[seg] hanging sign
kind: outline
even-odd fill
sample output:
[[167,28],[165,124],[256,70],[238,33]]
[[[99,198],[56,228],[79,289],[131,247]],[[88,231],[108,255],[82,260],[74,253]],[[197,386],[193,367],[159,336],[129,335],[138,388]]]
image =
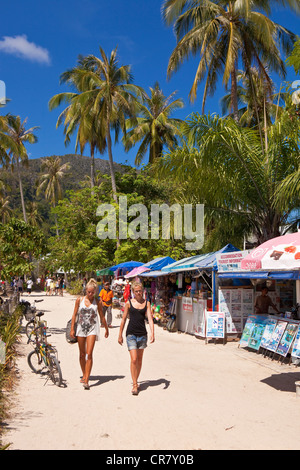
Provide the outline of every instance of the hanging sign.
[[224,272],[237,271],[241,269],[241,265],[242,259],[246,257],[250,252],[252,250],[245,250],[243,251],[230,252],[226,253],[216,254],[216,259],[218,268],[218,272]]

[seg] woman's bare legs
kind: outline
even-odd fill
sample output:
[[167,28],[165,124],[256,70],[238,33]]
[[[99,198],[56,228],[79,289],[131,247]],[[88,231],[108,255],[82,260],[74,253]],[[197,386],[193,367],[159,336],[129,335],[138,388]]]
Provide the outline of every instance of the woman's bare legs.
[[81,368],[83,376],[81,382],[82,382],[88,385],[88,383],[93,363],[93,358],[92,356],[96,338],[96,335],[91,335],[87,337],[77,337],[78,341],[80,358],[79,359]]
[[131,360],[130,367],[131,374],[133,383],[133,387],[132,392],[136,393],[138,389],[137,381],[141,371],[143,355],[144,349],[134,349],[129,351]]

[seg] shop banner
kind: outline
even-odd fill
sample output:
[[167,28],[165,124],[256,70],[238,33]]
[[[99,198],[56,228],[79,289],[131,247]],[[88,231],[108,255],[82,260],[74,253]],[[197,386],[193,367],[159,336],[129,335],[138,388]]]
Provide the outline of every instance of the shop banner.
[[206,304],[206,300],[198,299],[193,299],[193,333],[198,336],[205,337],[205,318]]
[[220,312],[211,312],[207,311],[206,313],[207,317],[206,326],[206,337],[209,338],[224,338],[225,332],[225,317],[224,313]]
[[193,299],[190,297],[182,297],[182,309],[185,311],[189,312],[193,312]]
[[241,269],[241,263],[242,259],[246,257],[250,252],[252,250],[245,250],[243,251],[239,251],[226,253],[216,254],[216,259],[218,268],[218,272],[224,272],[237,271]]
[[293,341],[298,330],[298,324],[294,323],[288,323],[279,344],[277,349],[276,352],[277,353],[286,357],[291,347]]

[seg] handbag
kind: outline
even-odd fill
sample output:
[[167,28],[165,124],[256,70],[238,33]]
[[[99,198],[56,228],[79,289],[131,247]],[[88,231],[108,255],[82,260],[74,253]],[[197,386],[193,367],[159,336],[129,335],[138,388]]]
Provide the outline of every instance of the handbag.
[[[72,320],[71,318],[67,323],[66,332],[66,338],[67,342],[72,343],[76,343],[77,341],[77,337],[72,337],[70,336]],[[75,322],[74,329],[76,333],[77,327],[77,319]]]

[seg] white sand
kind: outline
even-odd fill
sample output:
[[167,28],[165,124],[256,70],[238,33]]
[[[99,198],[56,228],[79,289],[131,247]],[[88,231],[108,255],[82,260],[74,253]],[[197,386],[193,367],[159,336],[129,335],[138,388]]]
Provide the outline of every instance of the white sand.
[[[10,450],[26,450],[55,449],[155,450],[268,449],[300,449],[299,429],[300,417],[300,398],[296,397],[294,382],[300,379],[300,369],[293,366],[281,365],[262,356],[239,348],[237,343],[209,344],[190,335],[170,333],[156,326],[156,342],[145,349],[143,369],[140,378],[141,390],[138,396],[131,396],[131,380],[129,368],[129,356],[125,340],[122,348],[117,342],[120,320],[114,317],[115,328],[110,329],[110,337],[105,340],[103,328],[101,340],[95,345],[93,366],[89,391],[84,390],[79,381],[81,373],[78,358],[78,344],[68,344],[65,338],[65,327],[73,312],[75,298],[67,294],[63,297],[44,297],[44,301],[38,304],[44,312],[52,337],[48,339],[58,348],[65,386],[60,388],[31,372],[27,363],[27,354],[32,348],[23,337],[18,365],[20,381],[11,398],[15,405],[2,443],[11,443]],[[31,300],[41,297],[33,294]]]

